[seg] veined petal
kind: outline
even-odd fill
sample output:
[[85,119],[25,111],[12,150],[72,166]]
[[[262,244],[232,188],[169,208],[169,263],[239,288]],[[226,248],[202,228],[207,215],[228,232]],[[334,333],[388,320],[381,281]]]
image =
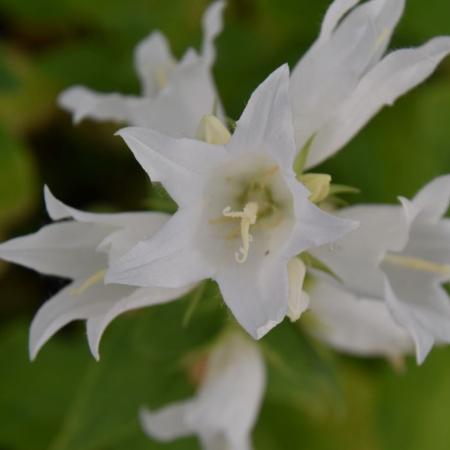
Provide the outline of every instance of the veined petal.
[[44,303],[35,316],[31,325],[29,344],[31,360],[35,358],[38,352],[47,341],[59,330],[67,324],[75,320],[87,319],[96,315],[109,308],[123,297],[129,296],[134,289],[122,286],[106,286],[102,283],[91,287],[80,293],[76,291],[85,281],[80,279],[66,287],[48,301]]
[[[353,9],[332,32],[330,27],[343,12],[350,6],[351,2],[333,3],[327,16],[324,30],[318,40],[292,71],[291,80],[291,96],[293,100],[294,121],[297,147],[300,151],[315,133],[319,131],[334,114],[344,100],[352,93],[361,78],[379,59],[385,50],[393,30],[402,13],[404,6],[404,0],[371,0]],[[305,167],[310,168],[319,162],[319,157],[311,150]]]
[[420,210],[421,214],[425,219],[433,222],[441,218],[445,214],[449,207],[450,199],[450,175],[446,175],[435,178],[417,193],[413,200],[413,204]]
[[227,147],[232,153],[255,152],[264,152],[270,155],[286,170],[292,169],[296,151],[289,93],[289,70],[286,64],[273,72],[253,93],[237,124],[236,129]]
[[135,62],[135,68],[140,80],[144,96],[149,97],[155,96],[162,87],[163,89],[164,77],[169,76],[165,73],[170,70],[176,63],[176,59],[171,55],[170,47],[165,36],[160,31],[155,31],[137,45],[134,56]]
[[289,256],[295,256],[306,250],[309,250],[327,244],[331,243],[343,237],[345,234],[353,232],[358,226],[359,222],[327,213],[322,210],[308,200],[309,194],[308,190],[300,183],[294,179],[285,178],[293,195],[294,205],[294,212],[296,220],[292,235],[287,245],[286,251]]
[[161,181],[179,206],[190,205],[196,200],[212,170],[219,164],[226,160],[227,156],[225,149],[220,146],[208,144],[196,140],[186,139],[174,139],[149,129],[141,128],[126,128],[117,132],[125,141],[138,161],[153,181]]
[[331,245],[310,250],[310,253],[324,263],[348,287],[352,289],[361,296],[383,298],[383,276],[378,267],[386,251],[390,249],[400,249],[405,246],[408,239],[408,227],[402,209],[397,206],[383,205],[365,206],[361,205],[343,209],[339,211],[339,216],[346,219],[359,221],[360,225],[358,229],[350,233]]
[[178,299],[191,290],[192,286],[180,289],[146,288],[135,289],[130,295],[104,304],[106,306],[100,310],[100,313],[89,316],[87,322],[87,333],[89,345],[92,353],[95,358],[99,361],[99,347],[101,338],[108,325],[118,316],[128,311],[144,307],[167,303]]
[[214,40],[221,32],[223,28],[223,12],[225,5],[225,1],[218,0],[220,1],[215,1],[209,6],[205,12],[202,20],[203,32],[202,54],[205,64],[210,65],[215,61],[215,55]]
[[406,330],[399,326],[393,319],[384,302],[380,299],[357,297],[343,287],[320,279],[315,278],[311,288],[308,292],[310,297],[310,310],[317,320],[318,324],[311,327],[311,332],[317,337],[338,350],[353,354],[371,356],[381,356],[396,357],[413,351],[414,345],[412,340]]
[[0,258],[32,269],[47,275],[59,276],[73,279],[94,273],[107,264],[105,256],[96,252],[97,245],[112,231],[108,228],[91,224],[66,222],[52,224],[45,226],[35,233],[10,240],[0,245]]
[[62,92],[58,99],[59,106],[71,113],[75,123],[80,123],[84,118],[89,118],[100,121],[112,121],[122,123],[129,123],[138,126],[145,126],[147,113],[152,101],[150,98],[142,98],[131,96],[126,96],[115,93],[98,93],[90,89],[83,86],[74,86]]
[[450,302],[447,294],[441,286],[435,274],[419,271],[411,274],[411,269],[397,266],[385,261],[381,266],[386,276],[385,283],[385,298],[388,306],[396,320],[409,331],[415,342],[418,364],[422,363],[435,342],[450,342]]
[[108,283],[118,283],[144,287],[153,286],[172,288],[180,288],[210,277],[214,274],[215,268],[205,257],[198,247],[195,236],[198,227],[196,222],[200,215],[197,210],[201,207],[193,207],[189,210],[179,210],[150,240],[140,242],[124,256],[113,262],[105,278]]
[[334,115],[317,133],[310,147],[307,167],[312,167],[332,155],[342,147],[385,105],[392,105],[396,99],[426,79],[434,71],[436,67],[450,52],[450,37],[437,37],[419,48],[398,50],[389,54],[378,64],[365,75],[354,91],[336,110]]

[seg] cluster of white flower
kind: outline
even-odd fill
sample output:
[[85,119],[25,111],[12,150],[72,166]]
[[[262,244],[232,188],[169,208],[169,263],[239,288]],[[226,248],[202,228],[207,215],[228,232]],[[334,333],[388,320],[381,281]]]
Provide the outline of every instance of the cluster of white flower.
[[210,72],[215,58],[214,40],[222,28],[223,1],[215,1],[204,14],[202,52],[189,49],[178,63],[171,54],[165,37],[156,31],[136,47],[135,64],[142,86],[142,96],[96,93],[84,87],[71,87],[60,96],[60,103],[78,121],[85,118],[122,121],[132,126],[118,131],[152,181],[159,181],[179,206],[174,216],[153,212],[110,214],[85,213],[65,205],[45,189],[46,206],[53,223],[33,234],[0,244],[0,257],[47,274],[69,278],[74,281],[43,305],[34,318],[30,334],[30,352],[32,359],[48,339],[69,321],[86,319],[89,345],[94,356],[99,359],[99,342],[107,324],[124,311],[177,300],[204,279],[214,279],[233,317],[254,340],[235,327],[227,331],[209,354],[196,398],[156,411],[141,411],[142,428],[153,438],[165,441],[196,433],[205,449],[251,449],[250,434],[257,416],[265,386],[264,362],[256,342],[287,317],[294,322],[307,310],[315,315],[317,324],[310,332],[337,349],[357,354],[397,357],[415,350],[420,364],[435,343],[450,342],[450,302],[443,285],[450,281],[450,219],[443,218],[450,202],[450,175],[440,176],[422,189],[412,201],[400,197],[400,205],[358,205],[339,209],[330,207],[330,197],[338,191],[327,174],[304,173],[342,148],[375,113],[427,78],[450,51],[450,37],[438,37],[418,48],[401,49],[385,54],[392,32],[402,13],[405,0],[370,0],[359,5],[359,0],[334,0],[325,15],[319,37],[290,73],[287,64],[277,69],[254,91],[232,132],[224,124],[226,117]]

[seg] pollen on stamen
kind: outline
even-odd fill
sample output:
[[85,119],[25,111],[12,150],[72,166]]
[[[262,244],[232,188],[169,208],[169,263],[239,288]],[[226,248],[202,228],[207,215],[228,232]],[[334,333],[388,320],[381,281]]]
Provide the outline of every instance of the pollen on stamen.
[[230,206],[225,208],[222,213],[226,217],[240,219],[241,223],[241,233],[242,245],[239,250],[239,251],[235,253],[235,258],[238,263],[243,263],[247,260],[249,251],[250,244],[253,238],[250,232],[250,226],[255,224],[257,220],[258,208],[258,204],[255,202],[248,202],[244,207],[243,211],[232,211]]

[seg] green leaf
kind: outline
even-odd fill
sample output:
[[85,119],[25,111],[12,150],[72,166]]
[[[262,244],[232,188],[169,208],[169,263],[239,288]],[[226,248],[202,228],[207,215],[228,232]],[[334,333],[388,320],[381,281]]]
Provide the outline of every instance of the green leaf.
[[36,362],[31,363],[28,358],[27,350],[28,346],[27,340],[28,336],[27,326],[21,323],[13,323],[3,329],[0,335],[0,358],[2,362],[0,373],[0,439],[0,448],[16,450],[39,450],[47,448],[52,438],[58,431],[62,424],[67,405],[74,399],[79,381],[83,375],[89,362],[88,356],[79,340],[70,340],[65,341],[61,339],[50,342],[43,353]]
[[0,228],[3,228],[24,216],[34,205],[36,199],[37,189],[36,176],[32,159],[29,150],[15,138],[0,127]]
[[157,211],[173,214],[177,211],[178,207],[176,203],[170,196],[162,185],[158,182],[153,182],[151,185],[150,194],[149,198],[145,202],[145,206],[152,210]]
[[[123,448],[159,448],[159,444],[152,443],[141,431],[137,416],[139,408],[144,405],[155,408],[193,395],[194,387],[188,380],[190,355],[204,351],[221,331],[228,317],[217,297],[218,293],[216,284],[207,282],[189,323],[183,327],[183,318],[192,298],[188,296],[173,303],[137,311],[115,321],[105,335],[101,352],[101,359],[98,364],[90,357],[83,332],[63,340],[61,333],[46,345],[34,364],[27,361],[27,335],[25,326],[7,328],[0,337],[0,357],[5,363],[0,371],[0,385],[9,389],[0,389],[0,447],[15,450],[112,450]],[[195,438],[174,443],[167,448],[176,449],[197,448]]]
[[262,341],[264,353],[268,362],[269,374],[267,397],[273,400],[287,402],[298,408],[304,408],[317,411],[323,410],[330,398],[336,399],[338,395],[336,380],[333,364],[317,352],[316,348],[312,346],[310,341],[298,327],[287,321],[273,329]]
[[12,46],[0,48],[2,61],[5,68],[15,80],[9,89],[0,89],[0,125],[13,133],[20,134],[42,125],[48,120],[54,110],[55,102],[55,97],[58,91],[57,84],[41,73],[34,61],[25,53]]

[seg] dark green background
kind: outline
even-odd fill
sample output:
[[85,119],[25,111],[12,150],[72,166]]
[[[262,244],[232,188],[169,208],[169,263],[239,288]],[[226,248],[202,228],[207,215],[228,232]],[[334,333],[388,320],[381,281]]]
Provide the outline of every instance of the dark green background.
[[[133,46],[156,27],[168,35],[175,54],[179,57],[187,46],[201,42],[200,18],[207,2],[199,0],[0,0],[0,240],[35,230],[48,221],[42,205],[42,187],[45,182],[60,199],[79,207],[115,210],[144,209],[149,190],[146,178],[119,138],[113,137],[114,125],[88,122],[74,128],[67,114],[58,109],[54,99],[62,89],[78,82],[103,91],[139,92],[132,64]],[[119,318],[104,337],[101,363],[95,363],[89,355],[81,324],[70,326],[45,347],[34,364],[27,360],[27,328],[35,310],[64,283],[0,262],[0,450],[53,450],[196,449],[196,439],[183,440],[169,446],[150,442],[137,427],[136,410],[143,402],[153,407],[190,395],[193,389],[185,379],[186,356],[204,347],[229,318],[215,291],[208,290],[187,326],[182,326],[189,300]],[[285,324],[262,341],[270,362],[268,392],[254,436],[256,449],[345,450],[448,450],[450,446],[450,349],[435,349],[420,369],[411,357],[400,374],[386,361],[356,359],[337,355],[307,338],[297,327]],[[360,187],[362,192],[349,201],[394,202],[398,195],[412,196],[427,180],[450,171],[450,59],[442,64],[433,77],[393,107],[383,111],[340,154],[324,165],[336,182]],[[293,65],[316,37],[328,0],[235,0],[228,3],[225,30],[217,41],[218,59],[213,71],[228,115],[237,119],[250,93],[274,68],[287,61]],[[392,43],[393,48],[417,45],[438,34],[450,34],[450,3],[446,0],[408,0],[406,12]]]

